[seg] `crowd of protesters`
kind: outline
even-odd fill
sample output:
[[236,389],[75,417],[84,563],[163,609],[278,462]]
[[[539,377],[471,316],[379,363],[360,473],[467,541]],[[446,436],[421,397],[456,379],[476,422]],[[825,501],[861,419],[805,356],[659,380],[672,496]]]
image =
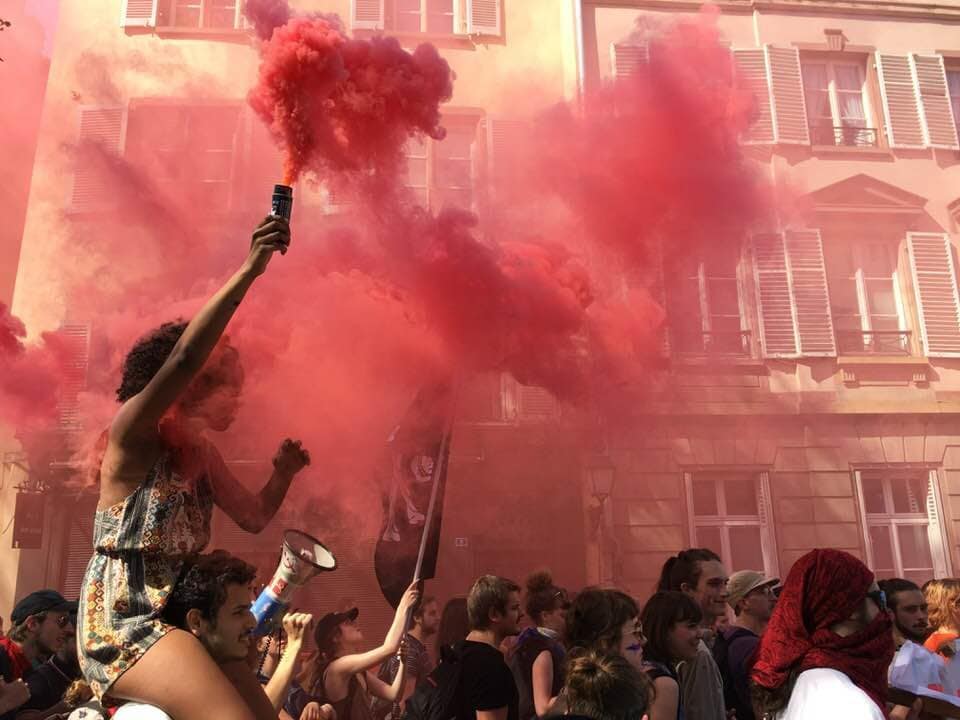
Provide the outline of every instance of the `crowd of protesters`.
[[[355,606],[319,618],[293,611],[282,619],[282,642],[265,648],[251,637],[255,622],[250,611],[256,569],[221,550],[188,559],[159,619],[191,636],[255,716],[299,720],[530,720],[563,715],[594,720],[693,720],[764,718],[772,720],[873,720],[918,717],[919,709],[887,704],[887,672],[897,647],[908,641],[951,658],[960,632],[960,580],[932,580],[922,588],[905,579],[876,580],[870,570],[853,556],[837,550],[816,550],[798,559],[785,582],[749,569],[728,575],[716,554],[703,548],[685,550],[665,563],[658,586],[644,602],[616,589],[589,587],[574,593],[556,585],[548,572],[532,573],[524,587],[492,574],[478,578],[466,597],[453,598],[443,606],[415,585],[407,589],[383,642],[366,643]],[[23,597],[11,614],[7,636],[0,638],[0,720],[178,718],[147,700],[97,698],[77,659],[76,605],[50,589]],[[174,666],[158,682],[197,682]]]
[[874,720],[917,716],[919,709],[887,705],[887,674],[897,643],[922,643],[926,649],[952,659],[960,630],[960,580],[933,580],[921,589],[902,578],[877,582],[870,570],[851,554],[819,549],[797,559],[784,583],[751,569],[729,575],[719,555],[708,548],[688,549],[665,561],[657,587],[645,601],[620,590],[592,587],[571,594],[546,573],[533,573],[524,587],[496,575],[480,576],[465,597],[451,599],[443,609],[416,584],[406,590],[384,640],[368,643],[361,630],[358,609],[349,606],[318,619],[297,611],[282,618],[284,648],[254,643],[251,608],[254,568],[221,550],[205,554],[214,504],[246,531],[258,533],[277,512],[295,475],[311,461],[299,442],[283,440],[261,492],[253,494],[234,478],[204,431],[227,429],[233,420],[244,376],[238,353],[223,335],[232,316],[275,253],[288,252],[290,228],[284,219],[270,216],[255,229],[247,258],[190,322],[165,323],[139,340],[126,358],[117,397],[121,405],[100,442],[93,470],[101,492],[94,528],[94,554],[86,571],[79,607],[51,589],[31,593],[15,604],[8,634],[0,640],[0,720],[36,720],[40,718],[147,720],[524,720],[562,715],[587,720],[826,720]]

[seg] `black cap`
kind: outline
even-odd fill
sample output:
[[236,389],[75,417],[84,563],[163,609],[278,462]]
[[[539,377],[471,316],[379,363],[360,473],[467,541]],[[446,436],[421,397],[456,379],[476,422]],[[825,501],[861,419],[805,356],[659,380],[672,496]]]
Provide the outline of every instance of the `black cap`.
[[326,614],[316,625],[314,631],[314,638],[318,648],[322,647],[328,640],[331,633],[341,624],[346,621],[355,621],[359,614],[358,608],[354,607],[346,611],[330,613]]
[[77,601],[68,601],[56,590],[46,589],[31,593],[18,602],[11,613],[11,621],[13,625],[18,625],[24,622],[30,616],[49,611],[62,611],[76,614],[78,605]]

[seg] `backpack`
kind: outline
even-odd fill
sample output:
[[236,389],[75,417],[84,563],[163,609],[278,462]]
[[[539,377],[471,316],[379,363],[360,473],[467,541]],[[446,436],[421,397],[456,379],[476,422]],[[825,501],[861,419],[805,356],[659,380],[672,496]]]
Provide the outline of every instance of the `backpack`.
[[460,686],[464,645],[461,641],[452,645],[442,647],[440,653],[440,661],[421,686],[416,689],[406,703],[402,720],[450,720],[458,715],[460,708]]
[[740,704],[735,687],[735,683],[729,661],[729,649],[735,640],[741,637],[755,635],[751,631],[744,628],[734,627],[728,637],[723,633],[717,633],[711,652],[720,673],[723,687],[725,709],[737,708]]

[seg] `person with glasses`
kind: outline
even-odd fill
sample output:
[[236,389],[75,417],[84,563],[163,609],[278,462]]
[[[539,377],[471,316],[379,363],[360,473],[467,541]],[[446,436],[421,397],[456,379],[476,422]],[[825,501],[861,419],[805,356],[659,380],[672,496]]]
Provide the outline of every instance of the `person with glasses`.
[[767,578],[761,571],[743,570],[732,574],[727,584],[727,601],[735,616],[735,620],[728,629],[718,636],[712,650],[713,655],[719,669],[723,683],[726,709],[736,711],[737,720],[754,720],[749,687],[749,666],[760,639],[770,619],[775,603],[773,589],[779,582],[779,578]]
[[647,674],[654,686],[654,697],[649,709],[649,720],[682,720],[686,717],[678,669],[681,664],[696,662],[701,645],[703,612],[700,604],[687,594],[679,591],[659,591],[647,601],[640,618],[646,637],[644,652]]
[[18,602],[11,614],[11,629],[8,635],[0,639],[0,673],[5,684],[3,694],[5,701],[1,706],[7,714],[0,716],[4,720],[22,707],[29,699],[29,691],[24,681],[34,668],[59,651],[75,631],[71,615],[77,611],[77,603],[68,601],[52,588],[31,593]]
[[565,590],[555,585],[550,572],[542,571],[531,574],[526,581],[525,611],[534,624],[521,633],[510,653],[508,661],[519,692],[519,706],[520,720],[528,720],[545,715],[558,696],[563,686],[565,651],[563,643],[566,632],[566,614],[570,604]]
[[828,717],[849,720],[887,720],[887,672],[894,653],[892,622],[886,610],[886,600],[868,567],[854,556],[840,550],[820,549],[806,554],[793,565],[775,610],[761,639],[751,674],[754,708],[757,716],[777,720],[823,720]]

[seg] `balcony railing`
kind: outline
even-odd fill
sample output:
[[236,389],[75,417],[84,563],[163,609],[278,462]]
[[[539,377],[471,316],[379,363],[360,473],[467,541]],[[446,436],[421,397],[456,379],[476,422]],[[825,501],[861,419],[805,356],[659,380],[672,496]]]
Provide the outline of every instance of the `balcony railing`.
[[811,141],[813,145],[826,145],[852,147],[878,147],[878,137],[876,128],[841,126],[820,126],[810,126]]
[[911,332],[906,330],[865,331],[861,330],[837,330],[838,349],[841,353],[850,354],[856,354],[911,355],[910,339]]
[[738,331],[704,331],[698,334],[692,333],[679,335],[674,338],[675,346],[679,355],[738,356],[748,358],[751,354],[750,330],[740,330]]

